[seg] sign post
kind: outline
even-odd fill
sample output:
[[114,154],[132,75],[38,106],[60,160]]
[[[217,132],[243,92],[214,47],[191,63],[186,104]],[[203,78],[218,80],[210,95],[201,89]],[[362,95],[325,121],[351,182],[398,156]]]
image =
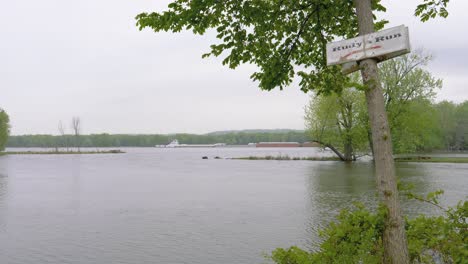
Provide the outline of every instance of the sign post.
[[399,26],[345,40],[329,43],[327,45],[327,66],[342,64],[343,66],[342,71],[346,74],[359,70],[358,61],[370,58],[374,58],[379,62],[399,56],[410,52],[409,33],[408,28],[403,25]]
[[390,129],[386,111],[384,98],[377,63],[406,53],[410,51],[408,29],[403,26],[392,28],[378,32],[374,32],[372,0],[354,0],[360,37],[327,44],[327,65],[346,64],[342,69],[344,73],[349,73],[360,68],[363,83],[366,87],[365,94],[372,141],[372,146],[376,176],[376,185],[382,202],[387,210],[382,238],[383,250],[383,262],[394,264],[409,264],[408,246],[398,193]]

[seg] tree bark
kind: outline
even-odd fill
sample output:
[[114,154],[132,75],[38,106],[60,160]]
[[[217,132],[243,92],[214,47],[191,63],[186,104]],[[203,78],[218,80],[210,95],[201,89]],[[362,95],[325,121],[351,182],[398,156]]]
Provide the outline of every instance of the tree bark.
[[75,143],[77,147],[79,153],[80,151],[80,138],[81,122],[79,117],[73,117],[72,120],[72,128],[74,132],[75,136]]
[[375,157],[374,152],[372,138],[372,133],[370,129],[370,127],[367,132],[368,139],[370,148],[371,149],[371,153],[373,158]]
[[353,154],[352,139],[348,137],[345,138],[344,149],[344,157],[345,161],[354,161]]
[[[409,263],[409,259],[407,243],[400,203],[399,201],[393,156],[391,136],[385,107],[383,94],[378,72],[377,61],[373,59],[366,59],[360,62],[361,73],[366,89],[366,98],[371,127],[377,185],[381,199],[388,210],[383,237],[384,253],[384,263],[401,264],[405,264]],[[371,0],[354,0],[358,19],[359,34],[364,35],[374,32],[373,16],[371,6]]]

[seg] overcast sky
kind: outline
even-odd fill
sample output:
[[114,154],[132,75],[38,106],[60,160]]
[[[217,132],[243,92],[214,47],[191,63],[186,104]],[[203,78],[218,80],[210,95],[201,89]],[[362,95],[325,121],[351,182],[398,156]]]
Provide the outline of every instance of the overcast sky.
[[[11,117],[12,134],[58,133],[57,126],[60,119],[69,128],[72,116],[78,116],[82,119],[84,133],[170,133],[179,132],[202,133],[219,130],[259,128],[281,128],[304,129],[304,108],[310,96],[301,92],[296,84],[282,91],[265,92],[260,90],[248,77],[256,69],[251,66],[242,66],[234,71],[222,66],[219,59],[201,59],[201,55],[209,50],[209,44],[215,40],[210,36],[195,36],[190,33],[154,33],[149,30],[137,31],[134,18],[139,12],[164,10],[170,0],[83,0],[79,1],[63,0],[16,0],[0,2],[0,107],[5,109]],[[436,76],[444,79],[444,86],[437,96],[438,100],[451,100],[457,102],[468,100],[468,50],[467,17],[468,1],[454,0],[450,2],[448,18],[422,23],[413,17],[414,8],[419,1],[387,1],[388,11],[385,17],[391,21],[388,27],[404,24],[409,26],[412,47],[423,47],[434,54],[435,59],[428,69]]]

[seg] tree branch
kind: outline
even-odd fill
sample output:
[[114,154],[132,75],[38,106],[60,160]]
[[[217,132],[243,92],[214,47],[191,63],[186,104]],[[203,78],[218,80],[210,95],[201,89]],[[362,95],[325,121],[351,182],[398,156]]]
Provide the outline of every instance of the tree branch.
[[[302,22],[299,28],[299,30],[296,34],[295,38],[291,47],[288,51],[286,55],[286,60],[290,60],[289,59],[292,53],[296,48],[300,38],[302,35],[305,29],[305,27],[309,21],[311,17],[316,11],[316,8],[314,11],[308,14]],[[312,6],[312,5],[313,4],[309,5]]]
[[330,144],[322,142],[318,140],[314,140],[314,142],[321,144],[321,145],[329,148],[339,157],[341,161],[346,161],[346,160],[343,154],[333,146]]

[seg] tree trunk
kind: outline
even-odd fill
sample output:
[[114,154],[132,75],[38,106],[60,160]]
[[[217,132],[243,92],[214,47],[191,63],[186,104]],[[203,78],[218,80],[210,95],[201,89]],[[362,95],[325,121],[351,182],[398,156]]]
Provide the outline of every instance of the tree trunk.
[[80,152],[80,139],[78,134],[76,135],[75,136],[75,142],[77,149],[77,150],[80,154],[81,150]]
[[353,155],[352,138],[351,138],[348,136],[346,136],[344,144],[344,157],[345,161],[353,161],[354,159]]
[[[380,196],[388,210],[383,238],[384,254],[384,263],[403,264],[409,263],[408,249],[404,225],[398,194],[392,149],[392,145],[389,126],[385,107],[383,94],[378,72],[377,61],[373,59],[367,59],[360,62],[361,73],[366,89],[366,98],[371,127],[375,166],[377,186],[379,191]],[[358,19],[359,34],[363,35],[374,32],[373,16],[371,6],[371,0],[354,0]]]
[[368,139],[370,148],[371,150],[372,156],[374,159],[374,152],[372,138],[372,133],[370,129],[370,127],[367,132]]

